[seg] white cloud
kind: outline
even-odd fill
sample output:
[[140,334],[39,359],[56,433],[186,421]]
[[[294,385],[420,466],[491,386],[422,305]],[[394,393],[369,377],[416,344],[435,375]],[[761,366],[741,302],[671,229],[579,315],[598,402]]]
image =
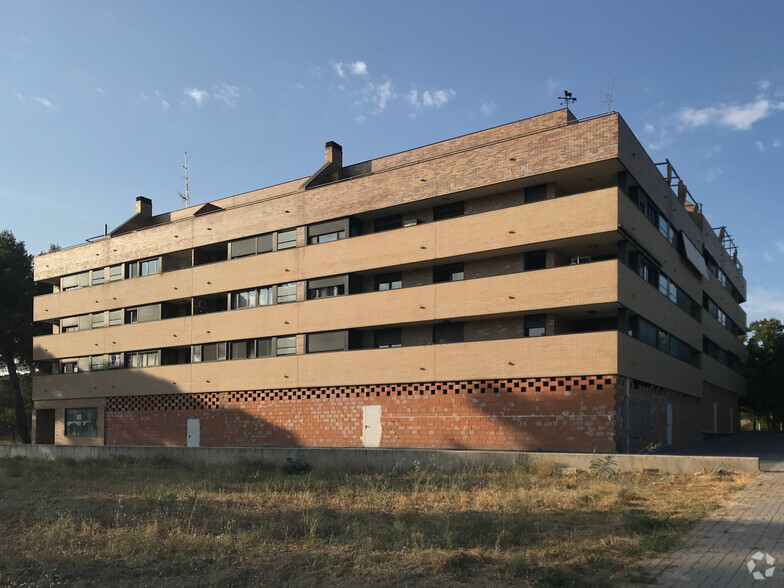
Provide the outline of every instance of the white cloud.
[[219,86],[215,86],[215,92],[213,93],[213,97],[224,102],[228,106],[234,106],[240,98],[238,87],[226,84],[223,84]]
[[760,152],[764,152],[766,149],[764,145],[761,141],[756,141],[755,143],[759,151]]
[[18,100],[23,101],[25,100],[25,96],[18,92],[16,96]]
[[52,109],[54,108],[53,104],[47,99],[43,97],[37,96],[33,96],[32,99],[47,108]]
[[363,115],[358,115],[355,119],[356,122],[360,124],[364,124],[366,121],[367,120],[365,116]]
[[447,89],[427,91],[422,92],[421,97],[417,92],[416,88],[412,88],[406,97],[407,101],[416,108],[439,108],[451,100],[456,96],[456,92],[452,89]]
[[773,242],[773,244],[776,249],[780,254],[784,254],[784,240],[778,240]]
[[389,101],[395,97],[391,81],[387,80],[382,83],[368,83],[365,89],[365,93],[373,104],[375,105],[374,113],[377,114],[383,111],[386,107]]
[[201,105],[208,96],[208,92],[207,91],[195,88],[186,88],[184,91],[185,94],[195,101],[197,105]]
[[94,90],[98,93],[102,95],[104,95],[106,94],[105,90],[99,87],[95,87]]
[[689,108],[684,108],[678,112],[676,116],[683,128],[694,128],[710,124],[716,124],[729,127],[733,130],[749,130],[754,123],[767,117],[775,110],[784,109],[784,102],[774,103],[763,97],[741,106],[727,105],[711,106],[699,109]]
[[768,91],[771,85],[771,82],[767,80],[763,80],[758,83],[758,88],[761,92],[765,92]]
[[762,257],[764,262],[772,262],[773,260],[773,258],[769,251],[765,250],[767,251],[764,251]]
[[485,116],[489,116],[496,112],[497,106],[492,102],[485,102],[480,106],[480,110],[481,114]]
[[777,139],[773,141],[772,146],[774,148],[778,148],[781,146],[781,142]]
[[650,134],[655,132],[655,127],[651,124],[649,123],[645,123],[644,128],[644,132],[648,134]]
[[770,289],[762,287],[750,287],[748,290],[747,302],[745,303],[744,308],[747,314],[749,324],[753,321],[765,318],[777,318],[784,321],[784,290],[774,288]]
[[356,75],[364,76],[368,75],[367,64],[363,61],[354,61],[350,66],[351,74]]
[[337,75],[342,78],[347,78],[348,74],[356,76],[368,76],[368,70],[366,62],[362,61],[355,61],[351,63],[336,62],[332,64],[332,68]]

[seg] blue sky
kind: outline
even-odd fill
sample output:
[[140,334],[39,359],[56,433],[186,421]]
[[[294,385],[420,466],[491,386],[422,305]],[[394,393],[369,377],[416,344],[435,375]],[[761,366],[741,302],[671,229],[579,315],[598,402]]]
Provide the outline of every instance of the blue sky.
[[784,2],[555,1],[281,2],[69,2],[4,0],[0,7],[0,229],[8,228],[36,254],[53,242],[71,246],[117,225],[131,215],[138,194],[152,198],[156,214],[181,207],[183,152],[188,151],[191,204],[195,204],[312,174],[323,162],[324,141],[341,142],[346,163],[357,162],[556,109],[558,95],[568,88],[578,99],[572,110],[579,118],[607,111],[606,93],[614,86],[612,109],[620,112],[657,162],[669,157],[714,226],[726,224],[737,243],[749,286],[748,319],[776,316],[784,321],[784,199],[782,195],[784,152]]

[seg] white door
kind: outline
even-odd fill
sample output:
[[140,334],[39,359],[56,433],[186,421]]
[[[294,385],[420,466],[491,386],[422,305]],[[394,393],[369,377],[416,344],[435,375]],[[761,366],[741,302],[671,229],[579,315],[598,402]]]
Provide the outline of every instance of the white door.
[[363,422],[362,443],[364,447],[379,447],[381,438],[381,405],[368,405],[363,407]]
[[200,420],[193,418],[187,420],[187,447],[200,447]]
[[673,441],[673,419],[672,406],[669,402],[667,405],[666,422],[666,428],[667,445],[672,445]]

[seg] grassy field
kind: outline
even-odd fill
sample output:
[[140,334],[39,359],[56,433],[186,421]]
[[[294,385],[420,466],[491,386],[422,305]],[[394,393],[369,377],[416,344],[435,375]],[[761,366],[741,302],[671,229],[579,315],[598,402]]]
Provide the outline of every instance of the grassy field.
[[295,461],[280,469],[253,463],[215,467],[125,461],[49,462],[0,458],[0,586],[91,586],[426,585],[616,586],[644,581],[634,573],[635,563],[664,549],[752,477],[719,473],[675,476],[613,474],[598,458],[591,472],[563,472],[554,467],[521,465],[504,471],[463,470],[449,474],[423,468],[401,471],[312,470]]

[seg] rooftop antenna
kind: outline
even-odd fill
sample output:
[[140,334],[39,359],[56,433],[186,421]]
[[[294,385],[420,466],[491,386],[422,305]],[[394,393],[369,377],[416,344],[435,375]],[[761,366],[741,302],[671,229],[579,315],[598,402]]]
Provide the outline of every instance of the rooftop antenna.
[[618,96],[615,89],[615,78],[613,75],[611,83],[608,81],[607,91],[600,92],[604,95],[607,105],[607,110],[609,113],[612,109],[612,105]]
[[561,101],[561,105],[568,108],[571,103],[576,102],[577,98],[572,96],[572,93],[564,90],[564,95],[557,98]]
[[186,209],[189,205],[189,192],[188,179],[187,156],[187,152],[185,152],[184,164],[182,167],[185,171],[185,177],[184,175],[185,183],[185,192],[184,196],[181,192],[178,192],[179,196],[185,203]]

